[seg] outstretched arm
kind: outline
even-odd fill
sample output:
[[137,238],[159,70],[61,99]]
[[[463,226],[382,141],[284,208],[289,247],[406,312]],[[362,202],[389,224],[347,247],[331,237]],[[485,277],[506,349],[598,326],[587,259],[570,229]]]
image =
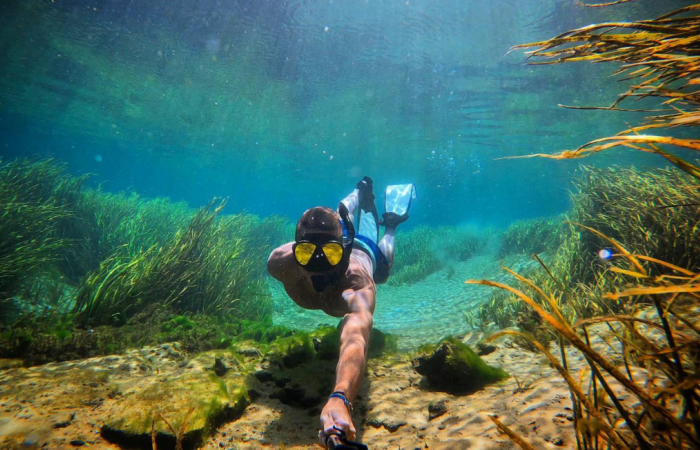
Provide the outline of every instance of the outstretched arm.
[[[340,354],[336,372],[336,380],[335,391],[341,391],[345,393],[350,401],[354,400],[357,394],[365,368],[366,358],[368,352],[370,335],[373,324],[374,298],[375,294],[374,289],[369,288],[351,293],[352,299],[348,299],[351,304],[351,312],[344,317],[340,339]],[[352,308],[352,302],[357,303],[356,307]]]
[[[376,292],[373,286],[357,291],[350,291],[344,295],[351,311],[344,317],[340,339],[340,354],[336,372],[336,382],[334,391],[339,391],[344,393],[350,402],[354,402],[360,387],[365,369],[371,331],[373,323],[373,316]],[[353,425],[350,413],[341,398],[330,398],[323,410],[321,416],[321,421],[323,429],[319,436],[322,445],[325,445],[325,439],[334,426],[343,429],[351,441],[355,438],[356,429]]]

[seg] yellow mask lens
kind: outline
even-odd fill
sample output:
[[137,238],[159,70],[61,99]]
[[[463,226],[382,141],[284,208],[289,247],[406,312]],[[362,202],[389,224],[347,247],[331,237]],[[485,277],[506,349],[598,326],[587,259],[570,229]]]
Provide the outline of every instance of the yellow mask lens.
[[306,265],[310,260],[316,248],[316,245],[311,243],[298,243],[294,249],[295,257],[301,265]]
[[338,264],[341,260],[343,256],[343,248],[340,244],[336,243],[328,243],[323,246],[323,251],[329,263],[334,266]]

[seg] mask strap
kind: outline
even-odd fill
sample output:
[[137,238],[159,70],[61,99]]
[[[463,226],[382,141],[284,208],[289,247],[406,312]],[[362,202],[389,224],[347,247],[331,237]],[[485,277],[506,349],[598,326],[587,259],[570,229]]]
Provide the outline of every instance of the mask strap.
[[350,245],[354,242],[355,234],[355,229],[352,221],[349,216],[349,211],[344,203],[340,201],[338,208],[339,214],[341,218],[343,224],[344,238],[344,244]]

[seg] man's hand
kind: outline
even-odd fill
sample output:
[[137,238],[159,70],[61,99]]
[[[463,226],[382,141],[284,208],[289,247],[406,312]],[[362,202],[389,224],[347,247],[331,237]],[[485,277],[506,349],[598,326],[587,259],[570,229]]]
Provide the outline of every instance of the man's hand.
[[319,432],[319,441],[322,447],[326,448],[326,441],[329,435],[332,434],[334,426],[343,430],[346,434],[348,440],[354,440],[356,435],[356,430],[354,426],[348,409],[343,401],[338,398],[330,398],[328,401],[321,414],[321,419],[322,431]]

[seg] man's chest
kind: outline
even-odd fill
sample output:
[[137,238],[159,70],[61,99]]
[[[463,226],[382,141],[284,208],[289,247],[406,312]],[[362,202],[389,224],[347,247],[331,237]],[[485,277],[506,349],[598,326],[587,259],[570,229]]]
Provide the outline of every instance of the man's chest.
[[341,317],[347,313],[347,304],[342,295],[343,289],[338,286],[328,286],[320,293],[315,290],[312,282],[306,278],[300,278],[294,283],[289,285],[285,285],[286,292],[295,303],[306,309],[322,310],[328,314],[338,317]]

